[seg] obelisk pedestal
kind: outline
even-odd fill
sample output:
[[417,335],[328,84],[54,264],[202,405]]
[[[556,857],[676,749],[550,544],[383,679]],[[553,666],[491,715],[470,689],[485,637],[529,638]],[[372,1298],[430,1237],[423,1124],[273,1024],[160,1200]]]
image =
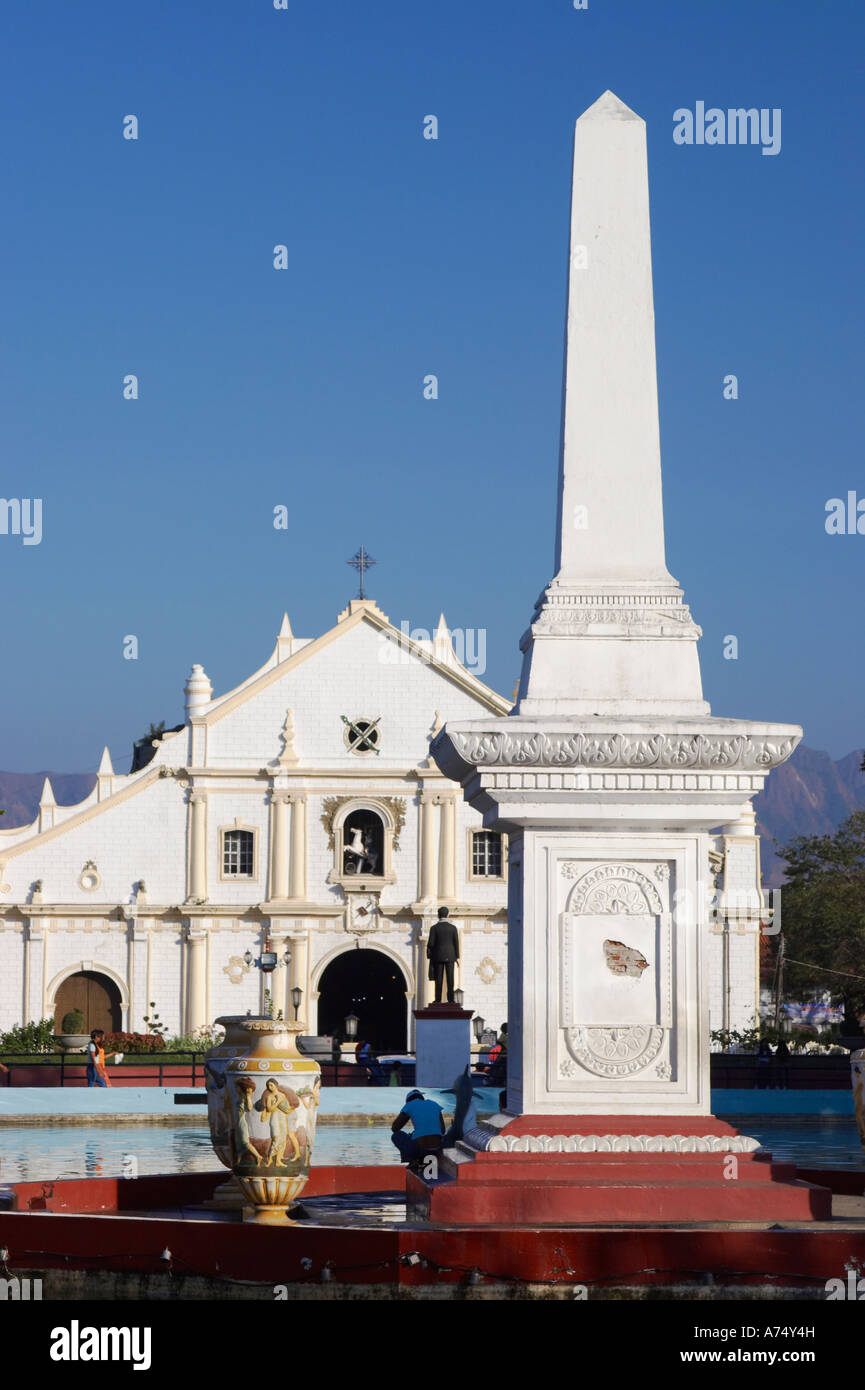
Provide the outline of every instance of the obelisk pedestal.
[[[799,727],[713,718],[702,696],[696,627],[665,564],[658,433],[645,125],[609,91],[578,120],[575,131],[569,288],[555,577],[542,595],[521,645],[524,655],[518,701],[510,717],[447,725],[431,743],[431,755],[491,827],[509,838],[508,1111],[476,1126],[445,1157],[435,1182],[408,1175],[409,1200],[414,1213],[437,1221],[778,1220],[828,1215],[829,1193],[787,1181],[791,1174],[710,1113],[707,948],[718,827],[733,825],[754,836],[750,800],[802,737]],[[762,906],[756,852],[746,915],[757,928]]]

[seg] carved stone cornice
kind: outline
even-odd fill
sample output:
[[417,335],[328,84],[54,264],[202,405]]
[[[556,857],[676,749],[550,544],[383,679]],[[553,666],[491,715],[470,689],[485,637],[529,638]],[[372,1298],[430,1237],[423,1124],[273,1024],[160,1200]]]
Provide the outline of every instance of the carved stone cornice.
[[801,738],[801,730],[790,726],[777,726],[777,733],[699,732],[547,732],[534,729],[462,730],[457,726],[444,729],[433,744],[433,756],[443,755],[443,771],[453,764],[444,760],[450,748],[465,768],[525,767],[578,768],[583,770],[616,769],[685,771],[692,770],[717,771],[734,770],[767,772],[789,758]]
[[678,587],[665,586],[654,592],[639,587],[588,591],[571,589],[554,583],[543,592],[537,601],[529,629],[522,637],[520,645],[524,652],[534,636],[566,637],[661,637],[696,641],[701,635],[701,629],[694,621]]
[[473,1156],[476,1151],[499,1153],[752,1153],[761,1147],[758,1139],[742,1134],[726,1135],[708,1134],[704,1136],[669,1134],[665,1135],[629,1134],[520,1135],[512,1134],[497,1135],[482,1125],[468,1131],[456,1147],[459,1153]]

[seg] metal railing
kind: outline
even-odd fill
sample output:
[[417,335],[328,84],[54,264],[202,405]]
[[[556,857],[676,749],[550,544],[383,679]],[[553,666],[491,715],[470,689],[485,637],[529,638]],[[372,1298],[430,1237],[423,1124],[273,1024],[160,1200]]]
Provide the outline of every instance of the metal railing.
[[[110,1076],[137,1071],[136,1079],[147,1082],[155,1080],[159,1086],[163,1086],[166,1068],[175,1073],[182,1073],[183,1080],[178,1083],[182,1085],[204,1083],[205,1077],[203,1061],[205,1054],[195,1053],[182,1054],[190,1060],[174,1061],[170,1053],[157,1056],[153,1054],[139,1054],[115,1067],[107,1060],[106,1070]],[[12,1075],[15,1070],[21,1071],[50,1067],[57,1077],[57,1084],[62,1087],[72,1080],[86,1077],[86,1058],[77,1054],[70,1055],[63,1053],[59,1062],[47,1057],[35,1057],[20,1061],[10,1060],[0,1064],[4,1085],[8,1087],[13,1085]]]

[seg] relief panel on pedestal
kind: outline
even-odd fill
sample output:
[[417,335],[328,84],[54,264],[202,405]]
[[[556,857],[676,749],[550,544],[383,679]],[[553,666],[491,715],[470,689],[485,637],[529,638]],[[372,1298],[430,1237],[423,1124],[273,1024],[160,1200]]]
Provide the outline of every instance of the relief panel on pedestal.
[[672,1073],[669,1042],[673,1021],[672,917],[669,909],[670,863],[593,863],[577,860],[561,860],[557,866],[566,909],[560,915],[561,955],[558,1072],[559,1080],[592,1082],[671,1081]]

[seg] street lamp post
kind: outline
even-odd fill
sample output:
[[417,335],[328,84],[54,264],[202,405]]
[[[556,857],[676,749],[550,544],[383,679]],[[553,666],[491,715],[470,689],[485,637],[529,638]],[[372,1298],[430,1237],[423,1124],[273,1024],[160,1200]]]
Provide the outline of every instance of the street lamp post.
[[299,1009],[302,1000],[303,990],[298,986],[294,986],[291,991],[292,1004],[294,1009],[295,1022],[297,1021]]

